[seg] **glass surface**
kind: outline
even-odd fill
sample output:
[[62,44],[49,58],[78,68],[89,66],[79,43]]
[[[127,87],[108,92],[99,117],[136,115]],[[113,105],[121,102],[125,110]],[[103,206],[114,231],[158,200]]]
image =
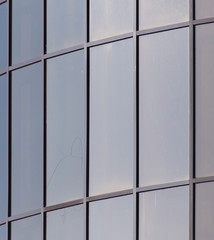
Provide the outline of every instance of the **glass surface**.
[[213,102],[214,98],[213,94],[214,88],[214,83],[213,79],[214,71],[213,65],[214,57],[214,24],[207,24],[207,25],[196,26],[196,176],[198,177],[209,176],[214,175],[214,163],[213,159],[214,151],[213,145],[214,141],[214,127],[213,129],[214,115]]
[[79,51],[73,53],[54,58],[47,61],[47,181],[47,204],[50,205],[84,197],[83,196],[84,163],[85,159],[85,104],[86,100],[85,93],[84,66],[84,51]]
[[139,165],[140,169],[139,176],[139,180],[141,186],[158,184],[188,179],[189,169],[189,76],[189,58],[188,37],[189,33],[187,28],[184,28],[176,30],[143,36],[139,40],[139,63],[140,67],[139,76],[139,81],[140,95],[139,100],[140,104],[139,111],[139,122],[140,126],[139,139],[139,156],[140,160]]
[[89,204],[89,240],[116,240],[120,239],[127,240],[133,240],[133,198],[130,194],[130,196],[126,196],[108,199],[106,200],[96,201]]
[[213,17],[214,15],[214,0],[195,0],[195,15],[196,19],[203,18]]
[[140,0],[139,3],[139,29],[144,29],[158,27],[166,25],[175,24],[181,22],[189,21],[189,0]]
[[2,75],[4,76],[0,76],[0,220],[6,218],[6,209],[7,203],[6,205],[7,185],[7,75]]
[[38,215],[28,218],[27,218],[13,222],[11,224],[11,240],[40,240],[42,239],[42,235],[41,226],[42,226],[41,221],[41,217],[42,216]]
[[38,63],[12,72],[12,214],[18,214],[27,211],[33,210],[41,207],[42,193],[42,173],[43,145],[43,136],[42,95],[41,64]]
[[77,45],[85,41],[85,13],[84,8],[85,0],[48,0],[47,3],[47,52],[51,52]]
[[134,143],[134,93],[133,70],[133,63],[132,40],[126,40],[108,44],[90,49],[90,165],[90,176],[89,187],[90,195],[94,195],[108,192],[112,192],[129,188],[132,188],[133,173]]
[[214,210],[213,206],[214,198],[214,182],[208,182],[210,183],[206,183],[198,184],[196,186],[196,198],[195,207],[196,211],[195,216],[195,239],[198,240],[204,239],[209,240],[213,240],[214,238],[214,230],[213,226],[214,220]]
[[92,0],[90,2],[90,40],[92,41],[126,33],[133,31],[133,0]]
[[41,10],[42,5],[41,1],[35,0],[13,0],[12,3],[12,60],[12,64],[15,64],[36,57],[40,56],[42,53],[42,8]]
[[[140,240],[187,240],[189,239],[189,187],[178,187],[178,188],[155,191],[148,192],[140,194],[139,219],[139,234]],[[200,239],[205,239],[204,237]]]
[[2,225],[1,227],[0,225],[0,239],[2,240],[6,240],[6,225]]
[[5,4],[0,5],[0,71],[6,68],[7,66],[7,3],[3,3]]
[[82,204],[77,206],[71,207],[47,213],[47,240],[57,240],[61,239],[65,240],[69,240],[73,239],[78,240],[84,240],[84,235],[83,214],[83,208]]

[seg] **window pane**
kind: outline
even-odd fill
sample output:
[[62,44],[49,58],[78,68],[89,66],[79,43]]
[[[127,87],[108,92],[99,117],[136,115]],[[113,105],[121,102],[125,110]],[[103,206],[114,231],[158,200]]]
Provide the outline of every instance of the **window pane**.
[[108,239],[115,240],[121,239],[126,240],[133,240],[133,200],[132,196],[124,196],[126,197],[121,197],[104,200],[100,201],[96,201],[89,204],[89,240],[110,240]]
[[213,145],[214,141],[214,130],[213,126],[214,118],[213,102],[214,98],[213,94],[214,88],[214,83],[213,79],[214,71],[213,65],[214,57],[214,24],[207,24],[207,25],[196,26],[196,176],[198,177],[214,175],[214,163],[213,159],[214,151]]
[[134,151],[133,145],[134,133],[134,112],[133,108],[134,104],[133,61],[132,44],[132,40],[125,40],[93,48],[90,51],[90,139],[90,185],[89,190],[92,195],[132,188],[132,179]]
[[140,225],[139,230],[140,240],[188,240],[189,238],[189,187],[177,187],[179,188],[170,189],[148,192],[140,194],[139,220]]
[[213,17],[214,15],[214,0],[195,0],[195,15],[196,19],[203,18]]
[[77,45],[84,42],[85,38],[85,13],[84,8],[85,0],[60,0],[62,1],[54,0],[48,0],[47,3],[47,52],[51,52]]
[[41,207],[42,181],[42,167],[43,145],[42,138],[43,140],[42,121],[42,95],[41,64],[38,63],[12,72],[12,214],[16,214],[36,209]]
[[122,34],[133,31],[133,0],[92,0],[90,2],[90,40],[96,40]]
[[8,76],[4,75],[0,77],[0,219],[5,219],[6,217],[6,208],[7,204],[6,202],[7,196],[6,198],[7,190],[6,186],[7,184],[7,77]]
[[195,210],[196,208],[195,225],[195,229],[196,233],[195,234],[196,240],[206,239],[207,240],[213,240],[214,238],[214,231],[213,227],[214,217],[214,210],[213,206],[214,198],[214,182],[198,184],[196,184],[196,203]]
[[35,0],[13,0],[12,3],[12,64],[14,64],[36,57],[40,56],[42,53],[42,22],[41,24],[42,17],[42,13],[41,9],[42,5],[41,1]]
[[189,21],[189,1],[187,0],[140,0],[139,3],[139,28],[141,29],[152,28],[167,25],[173,24],[181,22]]
[[85,152],[85,97],[84,62],[84,51],[79,51],[73,53],[54,58],[47,61],[47,204],[49,205],[84,197],[83,196],[83,188]]
[[6,240],[6,225],[2,225],[1,227],[0,225],[0,239],[2,240]]
[[140,169],[139,175],[140,179],[140,185],[152,185],[188,179],[189,165],[188,166],[189,148],[189,67],[188,28],[153,34],[140,37],[139,47],[140,53],[139,60],[140,70],[139,74],[140,80],[139,87],[140,85],[140,113],[139,117],[140,121],[140,143],[140,161],[139,165]]
[[11,223],[11,240],[40,240],[42,239],[41,222],[41,217],[42,216],[38,215],[33,217],[22,219],[24,220],[19,220]]
[[0,70],[5,69],[7,66],[7,3],[0,5]]
[[84,238],[83,213],[83,205],[78,205],[80,206],[76,206],[54,211],[47,213],[47,240],[57,240],[61,239],[65,240],[69,240],[73,239],[78,240],[83,240]]

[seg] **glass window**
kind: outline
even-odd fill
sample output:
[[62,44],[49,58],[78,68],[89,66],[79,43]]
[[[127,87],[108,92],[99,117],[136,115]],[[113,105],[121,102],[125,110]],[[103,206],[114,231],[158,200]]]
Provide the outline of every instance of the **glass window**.
[[0,71],[6,68],[7,66],[7,3],[3,3],[5,4],[0,5]]
[[132,40],[126,40],[91,48],[90,53],[90,139],[90,177],[89,190],[91,195],[94,195],[108,192],[112,192],[129,188],[132,188],[132,181],[134,150],[133,144],[134,134],[134,100],[133,63]]
[[92,41],[126,33],[133,31],[133,0],[92,0],[90,2],[90,40]]
[[214,15],[214,0],[195,0],[195,15],[196,19],[203,18],[213,17]]
[[[140,240],[188,240],[189,238],[189,187],[178,187],[178,188],[162,190],[148,192],[140,194],[139,219],[139,234]],[[205,239],[204,237],[200,239]]]
[[77,206],[71,207],[47,213],[47,240],[57,240],[61,239],[65,240],[69,240],[73,239],[78,240],[84,240],[84,236],[83,215],[83,208],[82,204]]
[[12,64],[15,64],[36,57],[40,56],[42,53],[42,11],[41,9],[42,5],[41,1],[36,0],[13,0],[12,3]]
[[214,151],[213,145],[214,139],[214,130],[213,126],[214,118],[213,102],[214,98],[213,94],[214,88],[214,83],[213,79],[214,71],[213,65],[214,57],[214,24],[208,24],[206,25],[201,25],[196,27],[196,176],[198,177],[209,176],[214,175],[214,163],[213,159]]
[[139,28],[141,29],[145,29],[163,26],[166,25],[175,24],[181,22],[189,21],[189,1],[187,0],[140,0],[139,3]]
[[0,225],[0,239],[2,240],[6,240],[6,225],[2,225],[1,227]]
[[8,76],[4,75],[0,77],[0,220],[5,219],[6,217],[6,208],[7,204],[6,202],[7,196],[6,198],[7,192],[7,142],[7,77]]
[[47,52],[51,52],[77,45],[85,41],[85,12],[85,0],[48,0],[47,3]]
[[39,215],[28,218],[27,218],[13,222],[11,224],[11,240],[40,240],[42,239],[41,222],[41,217],[42,216]]
[[196,193],[195,198],[196,196],[195,205],[196,212],[195,215],[195,239],[198,240],[204,239],[209,240],[213,240],[214,238],[214,231],[213,227],[214,219],[214,210],[213,206],[214,198],[214,182],[208,182],[210,183],[206,183],[198,184],[196,186]]
[[121,239],[126,240],[133,240],[133,200],[132,196],[124,196],[126,197],[121,197],[104,200],[100,201],[96,201],[89,204],[89,240],[110,240],[108,239],[115,240]]
[[139,63],[140,67],[139,74],[140,101],[139,118],[140,129],[139,136],[139,154],[140,160],[139,165],[140,169],[139,176],[139,181],[142,186],[158,184],[188,179],[189,165],[189,81],[189,56],[188,37],[189,33],[186,27],[181,29],[143,36],[139,41]]
[[38,63],[12,72],[12,214],[18,214],[27,211],[33,210],[41,207],[42,183],[42,173],[43,143],[43,135],[42,96],[41,64]]
[[85,152],[85,110],[85,104],[86,100],[85,93],[84,64],[84,51],[78,51],[73,53],[54,58],[47,61],[47,181],[47,204],[49,205],[76,199],[83,197],[83,188]]

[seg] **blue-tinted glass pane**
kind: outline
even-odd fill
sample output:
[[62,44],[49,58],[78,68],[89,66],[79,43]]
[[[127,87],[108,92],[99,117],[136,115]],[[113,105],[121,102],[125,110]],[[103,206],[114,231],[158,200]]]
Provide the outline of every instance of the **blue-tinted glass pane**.
[[0,72],[3,69],[5,69],[7,65],[7,3],[3,3],[5,4],[0,5]]

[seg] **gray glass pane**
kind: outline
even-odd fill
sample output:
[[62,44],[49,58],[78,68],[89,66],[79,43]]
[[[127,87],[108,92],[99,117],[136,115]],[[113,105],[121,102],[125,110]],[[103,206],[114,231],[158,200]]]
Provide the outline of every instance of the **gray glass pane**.
[[0,5],[0,70],[6,68],[7,64],[7,3]]
[[133,63],[132,40],[125,40],[93,48],[90,51],[90,139],[90,177],[89,190],[91,195],[93,195],[125,189],[132,188],[132,181],[134,150],[133,144],[134,134],[134,93],[133,70]]
[[2,225],[4,226],[0,226],[0,239],[2,240],[6,240],[6,225]]
[[43,144],[42,104],[42,95],[41,64],[38,63],[12,72],[12,214],[16,214],[36,209],[41,207],[42,183],[42,170]]
[[141,29],[152,28],[167,25],[173,24],[181,22],[189,21],[189,0],[140,0],[139,3],[139,28]]
[[129,196],[121,197],[104,200],[100,201],[96,201],[89,204],[89,240],[116,240],[120,239],[127,240],[133,240],[133,199],[131,195]]
[[209,240],[213,240],[214,238],[214,230],[213,226],[214,220],[214,210],[213,206],[214,198],[214,182],[198,184],[196,184],[196,203],[195,210],[196,208],[195,223],[195,239],[198,240],[204,239]]
[[6,218],[6,205],[7,207],[6,201],[6,197],[7,191],[6,187],[7,181],[7,130],[7,79],[6,75],[4,75],[0,77],[0,219],[2,219]]
[[213,146],[214,140],[214,130],[213,126],[214,118],[214,114],[213,103],[214,97],[213,93],[214,89],[214,83],[213,79],[214,71],[213,65],[214,57],[214,24],[207,24],[207,25],[196,26],[196,176],[198,177],[214,175],[214,160],[213,162],[214,150]]
[[41,1],[35,0],[13,0],[12,3],[12,64],[14,64],[36,57],[40,56],[42,53],[42,22],[41,24],[42,16],[42,11],[41,9],[42,5]]
[[[179,188],[170,189],[148,192],[140,194],[139,220],[139,234],[140,240],[189,240],[189,187],[177,187]],[[200,239],[205,239],[204,237]]]
[[78,240],[84,240],[84,235],[83,214],[83,205],[78,205],[80,206],[76,206],[59,210],[50,212],[51,213],[47,213],[47,240],[57,240],[61,239],[65,240],[69,240],[73,239]]
[[42,239],[41,222],[41,217],[42,216],[38,215],[33,217],[22,219],[24,220],[19,220],[11,223],[11,240],[40,240]]
[[90,40],[96,40],[105,38],[130,32],[133,30],[133,0],[92,0],[90,2]]
[[50,52],[70,47],[84,42],[85,38],[85,12],[85,0],[48,0],[47,3],[47,52]]
[[48,60],[47,63],[47,180],[47,204],[49,205],[76,199],[83,197],[83,188],[85,152],[85,97],[84,62],[84,51],[79,51],[70,54]]
[[187,28],[179,29],[140,37],[140,54],[139,58],[140,70],[139,72],[140,76],[140,97],[139,122],[140,126],[139,141],[140,151],[139,153],[140,161],[139,165],[140,169],[139,175],[140,179],[140,185],[148,185],[159,184],[168,182],[188,179],[189,167],[188,163],[189,157],[189,61],[188,37],[189,33]]
[[195,0],[195,15],[196,19],[203,18],[213,17],[214,15],[214,0]]

